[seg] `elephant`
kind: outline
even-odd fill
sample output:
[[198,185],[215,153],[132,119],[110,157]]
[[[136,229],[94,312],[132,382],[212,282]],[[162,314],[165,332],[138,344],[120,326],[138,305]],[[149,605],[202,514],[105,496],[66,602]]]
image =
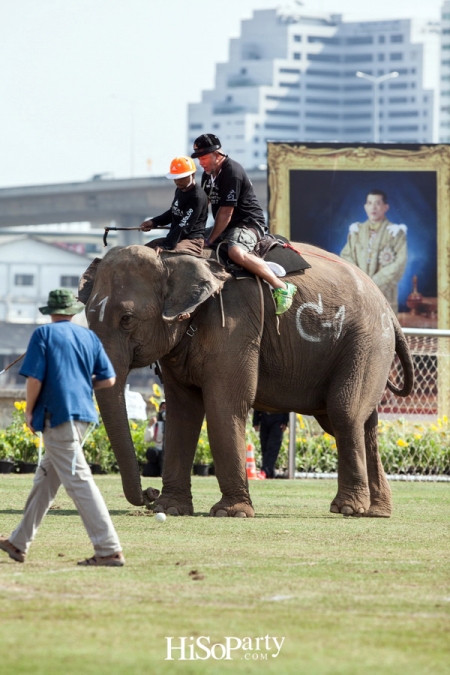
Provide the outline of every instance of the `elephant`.
[[[270,286],[256,278],[234,279],[206,248],[202,258],[167,251],[157,255],[152,249],[139,245],[116,247],[90,265],[80,280],[79,299],[85,303],[88,325],[101,339],[117,373],[116,386],[96,392],[100,411],[120,469],[125,496],[130,503],[175,515],[192,515],[191,468],[202,423],[206,417],[216,476],[223,496],[210,510],[212,516],[254,517],[246,471],[245,425],[251,407],[270,412],[295,412],[314,416],[324,431],[335,436],[338,456],[338,489],[330,508],[331,512],[355,516],[390,517],[392,508],[391,493],[379,456],[377,438],[378,415],[377,408],[386,386],[401,397],[410,394],[413,384],[413,366],[408,347],[395,314],[373,281],[354,265],[311,245],[291,244],[311,266],[305,273],[289,275],[297,290],[292,307],[277,319]],[[125,381],[131,369],[155,364],[160,363],[167,406],[165,453],[161,494],[151,488],[142,489],[139,468],[129,430],[124,397]],[[404,385],[398,388],[388,381],[391,365],[396,352],[404,370]]]

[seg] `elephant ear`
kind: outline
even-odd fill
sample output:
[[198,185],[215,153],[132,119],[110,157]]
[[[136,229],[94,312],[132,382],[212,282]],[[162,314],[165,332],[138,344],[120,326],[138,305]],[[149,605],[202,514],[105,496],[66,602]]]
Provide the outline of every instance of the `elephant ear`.
[[86,305],[92,292],[92,290],[96,275],[98,266],[101,261],[101,258],[95,258],[88,268],[86,270],[81,277],[79,284],[78,291],[78,299]]
[[173,321],[183,314],[190,314],[211,296],[219,291],[230,277],[221,264],[213,260],[208,260],[188,255],[179,255],[164,259],[164,263],[169,270],[164,297],[164,304],[162,316],[165,321]]

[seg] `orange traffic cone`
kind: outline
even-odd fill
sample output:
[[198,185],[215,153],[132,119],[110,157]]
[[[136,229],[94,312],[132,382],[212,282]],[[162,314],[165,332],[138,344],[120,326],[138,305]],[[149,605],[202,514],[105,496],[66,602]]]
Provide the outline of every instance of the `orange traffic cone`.
[[247,479],[258,479],[256,470],[256,466],[254,452],[254,447],[250,442],[247,446],[246,459],[246,463]]

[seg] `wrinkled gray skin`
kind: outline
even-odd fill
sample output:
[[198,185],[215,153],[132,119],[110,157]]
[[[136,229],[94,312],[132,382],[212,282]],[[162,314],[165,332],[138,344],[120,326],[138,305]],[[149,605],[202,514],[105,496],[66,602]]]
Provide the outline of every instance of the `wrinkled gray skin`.
[[[338,491],[330,506],[333,513],[385,517],[391,515],[391,494],[377,451],[377,406],[385,389],[395,351],[399,354],[405,373],[405,384],[399,395],[407,395],[412,387],[412,362],[401,330],[393,312],[375,284],[356,267],[313,246],[296,245],[313,268],[289,279],[299,287],[292,308],[279,318],[279,335],[270,288],[263,283],[264,331],[260,337],[261,308],[257,280],[234,281],[216,261],[166,252],[159,257],[148,247],[136,246],[111,249],[103,260],[92,263],[81,280],[79,296],[85,304],[89,325],[100,337],[115,367],[118,379],[114,387],[96,392],[101,413],[120,468],[126,498],[134,505],[150,504],[155,495],[151,488],[143,491],[125,409],[124,386],[130,369],[161,361],[167,410],[165,457],[162,494],[155,501],[155,509],[176,515],[193,514],[190,474],[198,438],[205,413],[216,473],[223,498],[211,508],[211,516],[254,516],[246,474],[245,422],[251,406],[267,411],[296,412],[315,416],[323,429],[335,437],[338,451]],[[222,327],[218,290],[222,289],[225,323]],[[191,323],[197,330],[191,337],[188,332]]]

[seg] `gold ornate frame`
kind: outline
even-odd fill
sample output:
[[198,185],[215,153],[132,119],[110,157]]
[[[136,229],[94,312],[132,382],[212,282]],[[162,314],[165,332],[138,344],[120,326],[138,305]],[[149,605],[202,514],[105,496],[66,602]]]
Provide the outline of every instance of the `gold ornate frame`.
[[345,147],[338,143],[334,148],[330,144],[314,147],[300,144],[268,142],[269,219],[271,232],[290,238],[290,170],[322,170],[337,171],[341,170],[402,171],[436,171],[437,193],[437,206],[438,314],[439,328],[450,329],[450,145],[422,145],[415,149],[368,146],[353,146]]

